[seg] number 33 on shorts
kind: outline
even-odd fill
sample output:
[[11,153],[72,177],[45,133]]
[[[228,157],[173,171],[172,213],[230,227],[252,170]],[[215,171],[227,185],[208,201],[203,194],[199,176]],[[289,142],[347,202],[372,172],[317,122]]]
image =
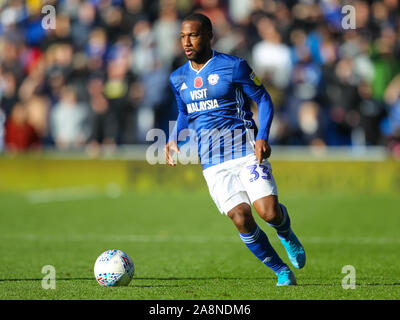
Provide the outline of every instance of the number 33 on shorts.
[[245,167],[249,170],[251,177],[248,181],[253,182],[261,178],[265,180],[271,180],[271,174],[268,167],[262,164],[256,164]]
[[268,160],[264,160],[261,164],[258,164],[255,156],[251,156],[248,161],[243,167],[240,173],[240,179],[244,188],[246,191],[252,204],[256,200],[266,196],[273,195],[277,195],[277,187],[273,176],[272,169],[271,165]]

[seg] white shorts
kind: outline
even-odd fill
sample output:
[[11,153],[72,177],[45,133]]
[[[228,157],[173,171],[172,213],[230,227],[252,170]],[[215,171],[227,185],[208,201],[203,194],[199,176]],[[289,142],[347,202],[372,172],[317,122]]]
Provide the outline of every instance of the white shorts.
[[269,195],[277,195],[277,187],[274,179],[272,175],[272,169],[271,165],[267,159],[263,160],[262,164],[259,164],[255,155],[251,154],[240,158],[231,160],[215,165],[202,171],[208,186],[210,194],[220,212],[226,214],[233,208],[241,203],[247,203],[250,205],[256,200]]

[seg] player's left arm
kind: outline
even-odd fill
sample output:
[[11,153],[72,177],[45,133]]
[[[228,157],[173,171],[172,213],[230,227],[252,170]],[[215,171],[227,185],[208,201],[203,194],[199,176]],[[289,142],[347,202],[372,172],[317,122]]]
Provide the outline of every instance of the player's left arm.
[[274,107],[270,96],[254,72],[245,60],[239,60],[235,67],[233,76],[233,80],[243,91],[247,96],[257,103],[258,107],[258,115],[259,125],[258,132],[256,136],[255,153],[259,163],[264,159],[269,157],[271,153],[271,148],[268,142],[270,129],[274,113]]

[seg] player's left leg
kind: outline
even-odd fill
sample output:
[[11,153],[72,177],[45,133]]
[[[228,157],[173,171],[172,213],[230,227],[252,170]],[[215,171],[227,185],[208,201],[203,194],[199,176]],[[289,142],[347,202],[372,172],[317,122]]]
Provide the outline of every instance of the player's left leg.
[[245,159],[247,160],[240,172],[239,176],[242,183],[245,188],[251,202],[261,218],[276,229],[280,240],[284,246],[291,262],[297,268],[302,268],[305,263],[305,252],[303,247],[292,230],[289,215],[285,207],[279,203],[277,188],[272,172],[272,168],[268,160],[264,159],[261,165],[253,154]]
[[279,203],[277,195],[270,195],[258,199],[253,202],[253,205],[260,217],[270,225],[276,229],[279,238],[287,252],[289,258],[294,267],[299,268],[303,268],[305,264],[306,260],[305,250],[292,229],[289,215],[285,206]]

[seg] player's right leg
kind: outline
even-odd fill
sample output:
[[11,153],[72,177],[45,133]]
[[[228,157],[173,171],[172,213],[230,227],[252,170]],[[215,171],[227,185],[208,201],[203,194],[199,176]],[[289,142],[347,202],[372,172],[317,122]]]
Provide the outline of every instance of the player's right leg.
[[271,245],[267,236],[264,232],[256,223],[252,215],[251,208],[247,203],[240,203],[230,210],[229,210],[227,214],[232,220],[239,232],[240,237],[249,250],[263,263],[273,271],[274,271],[278,279],[277,286],[283,286],[294,285],[297,283],[294,275],[287,265],[283,262],[277,253]]

